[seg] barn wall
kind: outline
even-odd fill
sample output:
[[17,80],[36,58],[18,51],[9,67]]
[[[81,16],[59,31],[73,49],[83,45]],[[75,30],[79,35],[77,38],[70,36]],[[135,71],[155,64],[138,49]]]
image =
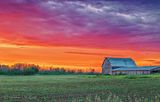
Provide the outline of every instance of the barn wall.
[[131,71],[127,70],[129,71],[125,70],[123,71],[113,71],[112,73],[113,75],[120,74],[134,75],[141,74],[150,74],[150,71],[145,70],[139,71],[135,70]]
[[112,74],[112,70],[111,67],[106,67],[102,68],[102,74]]
[[112,70],[111,65],[108,60],[105,60],[102,66],[102,74],[112,74]]
[[151,73],[157,73],[158,72],[159,73],[160,72],[160,68],[158,68],[160,67],[156,68],[152,70],[151,69]]
[[102,68],[102,74],[107,74],[107,68],[103,67],[105,68]]

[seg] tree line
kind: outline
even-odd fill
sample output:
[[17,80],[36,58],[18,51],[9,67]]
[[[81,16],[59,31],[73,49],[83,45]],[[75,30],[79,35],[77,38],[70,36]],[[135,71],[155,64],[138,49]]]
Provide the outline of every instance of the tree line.
[[85,72],[84,71],[80,69],[74,70],[62,68],[55,68],[51,67],[48,69],[43,68],[38,65],[32,64],[28,64],[18,63],[10,66],[8,65],[0,65],[0,75],[33,75],[37,74],[44,75],[60,75],[75,74],[87,74],[85,75],[92,74],[90,75],[95,74],[99,74],[97,73],[96,73],[94,69],[90,69],[89,71]]

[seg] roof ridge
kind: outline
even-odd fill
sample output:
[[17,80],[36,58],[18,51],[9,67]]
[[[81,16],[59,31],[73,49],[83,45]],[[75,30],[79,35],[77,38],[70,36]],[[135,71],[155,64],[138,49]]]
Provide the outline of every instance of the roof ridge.
[[107,59],[133,59],[130,57],[104,57]]

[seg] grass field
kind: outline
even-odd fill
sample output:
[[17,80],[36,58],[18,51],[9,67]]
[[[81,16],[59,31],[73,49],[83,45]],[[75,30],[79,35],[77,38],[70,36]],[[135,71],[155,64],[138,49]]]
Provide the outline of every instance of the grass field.
[[89,75],[91,76],[83,75],[59,75],[45,76],[40,75],[32,76],[0,76],[0,102],[160,102],[160,74],[154,74],[156,75],[152,75],[130,76],[97,76]]

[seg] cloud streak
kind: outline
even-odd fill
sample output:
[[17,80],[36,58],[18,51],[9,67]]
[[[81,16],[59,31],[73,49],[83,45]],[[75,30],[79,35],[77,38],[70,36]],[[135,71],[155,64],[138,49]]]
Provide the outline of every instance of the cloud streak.
[[113,56],[118,57],[123,55],[115,55],[114,53],[114,55],[103,53],[95,53],[83,52],[63,52],[66,53],[70,54],[83,55],[87,55],[91,56],[89,55],[100,56],[108,56],[106,55],[110,56]]

